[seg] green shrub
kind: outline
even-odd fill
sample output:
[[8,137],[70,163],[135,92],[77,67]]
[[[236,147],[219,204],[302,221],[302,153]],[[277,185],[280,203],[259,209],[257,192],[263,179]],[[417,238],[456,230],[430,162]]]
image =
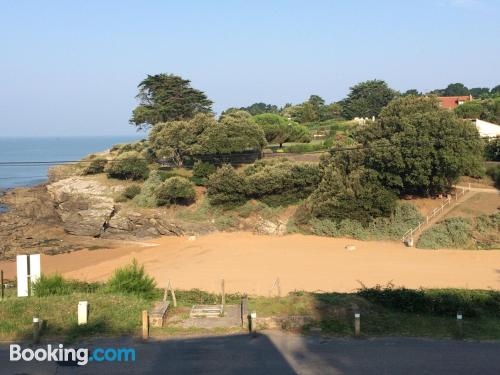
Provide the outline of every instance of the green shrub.
[[90,163],[84,170],[84,174],[87,175],[91,175],[96,174],[103,173],[107,164],[107,160],[103,158],[94,158]]
[[453,317],[458,312],[462,312],[465,316],[474,317],[483,314],[497,314],[500,308],[500,293],[495,291],[472,290],[462,289],[424,289],[414,290],[403,288],[396,288],[390,284],[384,287],[380,286],[372,288],[361,288],[358,294],[373,303],[379,304],[390,309],[412,313],[431,314],[436,315]]
[[500,137],[497,137],[497,138],[487,141],[485,147],[485,156],[486,160],[493,161],[500,161]]
[[149,170],[147,162],[142,158],[135,152],[128,152],[121,155],[116,161],[112,162],[107,172],[109,177],[114,178],[125,180],[142,180],[147,178],[149,174]]
[[210,175],[207,185],[207,194],[212,205],[231,206],[236,206],[242,204],[247,200],[246,195],[247,186],[244,177],[238,174],[231,165],[224,165]]
[[301,153],[314,152],[322,150],[327,148],[327,146],[323,143],[315,143],[313,144],[309,143],[306,143],[302,144],[295,144],[283,147],[284,152],[289,153]]
[[148,299],[149,298],[154,298],[156,294],[155,291],[156,283],[153,278],[152,278],[145,273],[144,266],[139,266],[135,258],[130,265],[117,269],[111,278],[106,284],[108,292],[112,293],[129,294]]
[[194,187],[192,182],[187,179],[183,177],[171,177],[163,182],[155,191],[156,200],[156,204],[159,206],[175,204],[189,204],[194,200],[196,195]]
[[492,179],[495,185],[499,190],[500,188],[500,165],[496,165],[494,166],[488,167],[487,171],[486,172]]
[[130,186],[129,186],[124,190],[123,195],[126,199],[132,199],[141,193],[141,187],[138,185],[132,185]]
[[173,170],[157,170],[157,172],[162,181],[164,181],[172,177],[178,176],[178,174]]
[[213,173],[215,172],[216,168],[216,166],[206,162],[198,161],[194,164],[193,168],[193,172],[192,181],[197,185],[201,186],[205,186],[208,181],[208,177]]
[[322,177],[321,181],[304,204],[306,210],[310,211],[310,216],[322,219],[328,219],[339,222],[345,219],[355,220],[367,227],[374,218],[383,217],[390,217],[394,212],[397,205],[397,196],[391,191],[385,188],[381,183],[376,172],[363,166],[363,154],[359,152],[352,152],[348,153],[334,153],[330,156],[322,158],[321,165]]
[[319,168],[316,164],[308,163],[297,163],[289,161],[285,159],[277,159],[273,160],[261,160],[248,167],[245,171],[248,198],[254,198],[259,200],[270,206],[285,206],[308,197],[320,182],[321,176]]
[[38,297],[45,297],[53,295],[66,295],[78,292],[93,292],[99,288],[99,284],[95,283],[91,284],[74,280],[66,280],[60,274],[55,274],[48,276],[42,274],[38,280],[32,285],[34,295]]
[[496,249],[500,248],[500,213],[496,213],[491,215],[482,215],[473,219],[459,218],[450,218],[438,223],[423,233],[417,243],[417,247],[434,249],[441,248],[458,248],[481,249]]
[[153,170],[147,179],[144,183],[139,194],[134,198],[134,202],[139,206],[144,207],[156,207],[156,197],[155,193],[156,189],[160,186],[163,180],[162,179],[159,170]]
[[467,248],[471,247],[471,242],[472,238],[471,234],[472,230],[472,224],[469,219],[458,217],[452,217],[454,218],[449,218],[436,224],[429,229],[423,232],[418,241],[416,246],[419,248],[429,248],[433,249],[444,248]]
[[363,240],[369,239],[376,240],[399,240],[404,233],[410,228],[415,227],[422,218],[418,210],[413,204],[403,203],[397,205],[395,211],[389,218],[383,217],[379,217],[374,219],[365,227],[355,220],[344,219],[339,222],[330,219],[306,218],[298,221],[303,224],[307,223],[314,234],[322,236],[337,237],[350,237]]
[[233,228],[237,225],[238,221],[234,216],[230,215],[218,215],[216,219],[215,220],[215,225],[218,230],[225,230]]

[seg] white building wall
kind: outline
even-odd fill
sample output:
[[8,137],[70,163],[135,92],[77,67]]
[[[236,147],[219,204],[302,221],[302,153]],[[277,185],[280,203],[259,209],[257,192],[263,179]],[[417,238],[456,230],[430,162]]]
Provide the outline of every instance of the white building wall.
[[481,120],[478,119],[474,121],[474,122],[478,130],[481,137],[496,137],[500,136],[500,125],[498,125]]

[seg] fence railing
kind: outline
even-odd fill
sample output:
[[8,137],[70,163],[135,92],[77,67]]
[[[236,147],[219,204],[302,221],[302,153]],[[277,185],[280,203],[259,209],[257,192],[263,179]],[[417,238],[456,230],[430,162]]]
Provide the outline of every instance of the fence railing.
[[454,199],[451,195],[448,195],[445,201],[438,207],[434,208],[430,214],[426,216],[425,222],[419,222],[417,226],[408,230],[404,234],[401,239],[404,242],[412,238],[414,234],[418,233],[424,226],[428,225],[430,220],[437,216],[444,211],[445,206],[451,206],[454,202],[456,203],[460,197],[464,196],[467,192],[471,190],[470,183],[467,188],[462,187],[461,190],[456,191]]

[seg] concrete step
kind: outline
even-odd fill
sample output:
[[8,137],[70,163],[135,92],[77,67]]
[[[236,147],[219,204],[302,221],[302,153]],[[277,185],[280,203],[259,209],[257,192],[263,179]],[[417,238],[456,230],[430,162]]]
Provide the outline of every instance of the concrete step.
[[194,305],[191,310],[190,315],[190,317],[220,317],[223,313],[223,305]]

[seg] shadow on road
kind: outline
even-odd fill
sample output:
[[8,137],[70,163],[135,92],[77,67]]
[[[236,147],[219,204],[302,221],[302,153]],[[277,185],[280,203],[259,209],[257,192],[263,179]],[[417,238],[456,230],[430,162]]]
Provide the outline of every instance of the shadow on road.
[[419,374],[500,374],[500,342],[473,342],[403,338],[356,339],[323,338],[318,336],[307,336],[273,331],[261,333],[255,338],[242,334],[225,336],[169,339],[161,341],[142,342],[130,339],[97,340],[77,346],[93,349],[97,347],[130,347],[136,349],[136,362],[91,363],[86,366],[61,366],[51,362],[10,362],[8,358],[8,345],[0,345],[0,374],[104,374],[108,375],[145,374],[235,374],[240,375],[253,374],[350,374],[403,374],[408,375]]

